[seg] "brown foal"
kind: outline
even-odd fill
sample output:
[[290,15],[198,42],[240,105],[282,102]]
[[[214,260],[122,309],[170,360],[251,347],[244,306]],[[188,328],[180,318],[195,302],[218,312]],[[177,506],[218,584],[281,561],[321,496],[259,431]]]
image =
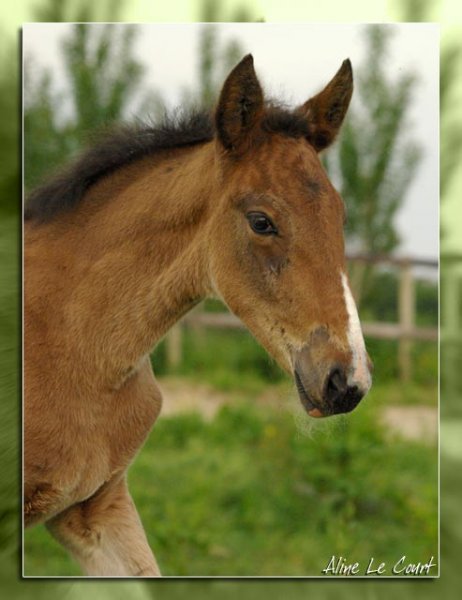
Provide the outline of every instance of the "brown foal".
[[25,213],[24,500],[25,526],[45,522],[50,532],[71,552],[86,574],[101,576],[154,576],[160,573],[127,487],[126,473],[160,413],[161,395],[152,371],[149,353],[177,320],[205,297],[220,297],[283,368],[293,375],[302,403],[312,417],[351,411],[371,386],[370,366],[346,273],[343,235],[344,205],[321,165],[317,154],[333,141],[345,116],[352,93],[352,71],[348,59],[325,89],[292,112],[265,101],[249,54],[233,69],[224,84],[214,116],[196,115],[160,128],[121,129],[84,154],[67,170],[30,196]]

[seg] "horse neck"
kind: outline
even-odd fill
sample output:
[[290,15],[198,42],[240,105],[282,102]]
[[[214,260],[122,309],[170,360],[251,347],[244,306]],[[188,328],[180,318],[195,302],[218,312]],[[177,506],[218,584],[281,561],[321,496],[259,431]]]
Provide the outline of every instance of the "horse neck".
[[[206,229],[209,198],[215,195],[213,148],[210,143],[200,146],[171,152],[152,165],[149,160],[130,167],[130,174],[118,173],[91,189],[83,203],[92,214],[82,215],[75,232],[73,248],[67,248],[67,253],[73,252],[77,283],[68,299],[69,324],[75,339],[80,340],[82,354],[93,355],[92,360],[112,380],[116,380],[119,374],[128,372],[149,352],[172,325],[185,313],[207,295],[209,288],[206,247]],[[101,201],[106,195],[112,198],[107,202]]]

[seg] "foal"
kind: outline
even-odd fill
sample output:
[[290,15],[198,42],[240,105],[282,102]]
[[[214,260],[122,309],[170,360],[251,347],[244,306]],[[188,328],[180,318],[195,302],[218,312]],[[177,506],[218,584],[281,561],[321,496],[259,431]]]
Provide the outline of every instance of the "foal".
[[127,487],[126,472],[160,413],[161,395],[152,372],[149,353],[175,322],[203,298],[220,297],[284,369],[293,374],[302,403],[312,417],[351,411],[370,387],[369,365],[357,313],[346,276],[343,235],[344,205],[322,168],[317,154],[332,142],[344,118],[352,93],[352,67],[347,59],[327,87],[293,112],[266,103],[253,67],[250,54],[237,65],[225,81],[213,119],[201,114],[159,129],[124,129],[89,151],[60,176],[31,195],[25,211],[25,307],[24,508],[26,525],[45,522],[50,532],[70,551],[87,575],[160,575]]

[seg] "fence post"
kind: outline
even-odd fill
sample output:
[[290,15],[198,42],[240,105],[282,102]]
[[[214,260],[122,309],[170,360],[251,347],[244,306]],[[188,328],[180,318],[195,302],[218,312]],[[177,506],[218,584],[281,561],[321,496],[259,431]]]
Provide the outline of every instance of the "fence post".
[[177,323],[171,328],[166,337],[166,356],[168,368],[174,368],[179,366],[181,362],[182,358],[182,322]]
[[198,316],[200,319],[200,315],[205,312],[204,309],[204,302],[201,302],[194,308],[190,311],[191,320],[188,324],[194,334],[194,342],[201,348],[205,347],[206,339],[204,326],[200,322],[198,318],[196,321],[194,317]]
[[410,381],[412,377],[412,360],[411,356],[412,348],[412,342],[410,338],[406,336],[413,329],[415,322],[415,294],[414,281],[411,264],[408,260],[402,264],[400,271],[399,298],[399,318],[401,331],[405,336],[401,338],[399,342],[398,357],[400,376],[401,380],[405,382]]

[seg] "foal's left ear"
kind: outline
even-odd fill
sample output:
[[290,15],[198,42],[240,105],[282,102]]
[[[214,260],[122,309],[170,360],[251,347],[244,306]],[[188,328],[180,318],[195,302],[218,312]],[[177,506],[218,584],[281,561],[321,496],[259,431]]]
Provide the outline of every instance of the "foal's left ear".
[[322,150],[331,144],[338,132],[343,121],[351,99],[353,88],[353,77],[350,59],[346,59],[336,74],[326,87],[319,93],[310,99],[297,110],[308,118],[310,134],[308,138],[310,142],[318,152]]
[[249,54],[243,58],[239,64],[231,71],[223,85],[215,115],[215,119],[218,138],[225,149],[242,153],[250,143],[252,131],[259,122],[263,113],[263,93],[255,72],[253,64],[253,56]]

